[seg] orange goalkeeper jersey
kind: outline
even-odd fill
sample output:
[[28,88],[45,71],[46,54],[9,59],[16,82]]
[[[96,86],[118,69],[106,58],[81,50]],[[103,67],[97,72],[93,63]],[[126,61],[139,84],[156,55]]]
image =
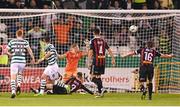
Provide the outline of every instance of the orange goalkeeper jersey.
[[69,51],[66,53],[66,60],[67,62],[65,70],[67,72],[76,72],[77,71],[78,63],[78,62],[83,55],[81,51],[77,53],[73,53]]

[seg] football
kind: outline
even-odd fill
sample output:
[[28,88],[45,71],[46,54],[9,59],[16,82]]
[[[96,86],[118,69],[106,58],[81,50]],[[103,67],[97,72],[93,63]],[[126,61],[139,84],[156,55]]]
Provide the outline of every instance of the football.
[[133,32],[137,32],[138,28],[136,25],[132,25],[129,27],[129,31],[135,33]]

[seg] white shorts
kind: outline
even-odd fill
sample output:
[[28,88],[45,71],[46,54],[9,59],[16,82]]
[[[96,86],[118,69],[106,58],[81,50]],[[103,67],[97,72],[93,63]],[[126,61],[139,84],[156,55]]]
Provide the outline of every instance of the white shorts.
[[49,76],[50,80],[54,81],[53,80],[59,79],[60,75],[59,70],[59,68],[56,62],[55,64],[51,65],[49,65],[45,68],[44,73],[45,75]]
[[25,68],[26,64],[22,63],[14,63],[10,65],[10,69],[11,75],[13,74],[22,73]]

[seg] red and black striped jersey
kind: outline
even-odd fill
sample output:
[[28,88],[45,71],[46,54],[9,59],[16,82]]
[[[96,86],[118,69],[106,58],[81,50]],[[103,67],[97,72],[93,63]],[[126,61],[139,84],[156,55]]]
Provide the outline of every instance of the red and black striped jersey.
[[93,65],[100,66],[105,66],[105,53],[107,49],[108,51],[109,47],[106,41],[103,39],[99,37],[97,37],[93,38],[90,42],[90,49],[93,50]]
[[136,49],[135,54],[140,54],[141,60],[141,64],[152,64],[154,59],[157,55],[159,57],[162,55],[154,49],[145,48],[141,48],[137,50]]

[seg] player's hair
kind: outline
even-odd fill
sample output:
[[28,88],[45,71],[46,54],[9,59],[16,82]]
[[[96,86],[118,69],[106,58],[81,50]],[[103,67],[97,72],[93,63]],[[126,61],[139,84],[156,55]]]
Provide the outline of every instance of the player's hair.
[[16,31],[16,36],[18,37],[22,37],[24,32],[22,31],[24,30],[20,29]]
[[149,48],[153,48],[154,46],[154,42],[152,41],[148,41],[147,44],[148,49]]
[[77,72],[77,76],[80,78],[82,78],[82,72]]
[[45,42],[49,43],[51,39],[49,36],[46,36],[43,38]]
[[99,26],[96,26],[94,30],[94,34],[97,35],[99,35],[101,31]]
[[77,43],[73,43],[70,47],[70,49],[77,47],[79,45]]

